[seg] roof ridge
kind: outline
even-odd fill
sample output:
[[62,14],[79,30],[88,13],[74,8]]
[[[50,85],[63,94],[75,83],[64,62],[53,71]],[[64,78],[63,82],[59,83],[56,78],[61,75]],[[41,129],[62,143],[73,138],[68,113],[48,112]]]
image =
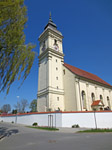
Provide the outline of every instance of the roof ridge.
[[98,82],[112,87],[111,85],[102,79],[98,76],[94,74],[81,69],[74,66],[70,65],[66,63],[64,63],[64,66],[68,68],[69,70],[78,75],[92,80],[95,81],[97,81]]
[[[71,65],[70,66],[78,69],[87,73],[94,75],[98,77],[97,75],[92,73],[79,68]],[[64,63],[65,64],[69,65],[70,64]]]

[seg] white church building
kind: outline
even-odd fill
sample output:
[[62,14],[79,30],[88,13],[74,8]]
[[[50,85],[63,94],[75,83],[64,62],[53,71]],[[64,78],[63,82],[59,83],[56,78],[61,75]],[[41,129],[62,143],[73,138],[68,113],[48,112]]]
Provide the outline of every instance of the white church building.
[[39,37],[40,46],[39,59],[39,68],[38,79],[37,108],[38,112],[57,111],[61,110],[62,111],[87,111],[98,110],[96,111],[103,110],[111,110],[112,108],[112,86],[97,76],[93,74],[80,69],[65,63],[64,60],[63,47],[62,42],[63,36],[61,32],[57,30],[57,26],[53,22],[50,15],[48,24],[45,26],[44,30],[40,36]]

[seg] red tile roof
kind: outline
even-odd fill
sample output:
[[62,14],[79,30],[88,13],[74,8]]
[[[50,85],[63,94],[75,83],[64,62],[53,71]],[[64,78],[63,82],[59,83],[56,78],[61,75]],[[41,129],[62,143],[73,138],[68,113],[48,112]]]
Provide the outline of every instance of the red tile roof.
[[96,81],[98,82],[112,87],[111,85],[103,80],[97,76],[91,73],[85,71],[81,69],[75,67],[68,64],[64,63],[64,66],[67,68],[72,72],[77,75],[78,75],[82,77],[84,77],[91,80]]
[[102,103],[101,100],[97,100],[93,101],[93,102],[91,106],[98,106],[101,101],[102,105],[104,104]]

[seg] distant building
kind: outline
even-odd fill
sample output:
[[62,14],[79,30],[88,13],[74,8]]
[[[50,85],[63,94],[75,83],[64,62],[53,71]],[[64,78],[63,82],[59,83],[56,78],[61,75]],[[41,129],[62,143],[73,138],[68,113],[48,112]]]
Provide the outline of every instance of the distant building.
[[46,25],[42,34],[40,35],[39,40],[40,44],[39,63],[38,87],[38,92],[37,109],[39,112],[52,111],[56,111],[60,110],[65,111],[82,111],[101,110],[111,110],[112,108],[112,86],[97,76],[93,74],[80,69],[65,63],[64,62],[64,58],[62,42],[63,37],[61,33],[57,30],[57,26],[53,22],[50,15],[48,24]]

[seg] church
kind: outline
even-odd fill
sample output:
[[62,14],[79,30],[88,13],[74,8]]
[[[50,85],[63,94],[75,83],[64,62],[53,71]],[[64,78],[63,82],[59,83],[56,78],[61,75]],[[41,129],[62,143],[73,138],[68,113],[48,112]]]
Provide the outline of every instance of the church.
[[51,16],[50,14],[49,20],[42,33],[39,37],[40,46],[39,57],[39,63],[38,80],[37,107],[37,111],[39,112],[60,111],[93,111],[102,111],[111,110],[112,108],[112,86],[97,76],[93,74],[65,63],[64,61],[63,46],[62,44],[63,36],[61,32],[57,30],[57,26],[56,25],[52,20]]

